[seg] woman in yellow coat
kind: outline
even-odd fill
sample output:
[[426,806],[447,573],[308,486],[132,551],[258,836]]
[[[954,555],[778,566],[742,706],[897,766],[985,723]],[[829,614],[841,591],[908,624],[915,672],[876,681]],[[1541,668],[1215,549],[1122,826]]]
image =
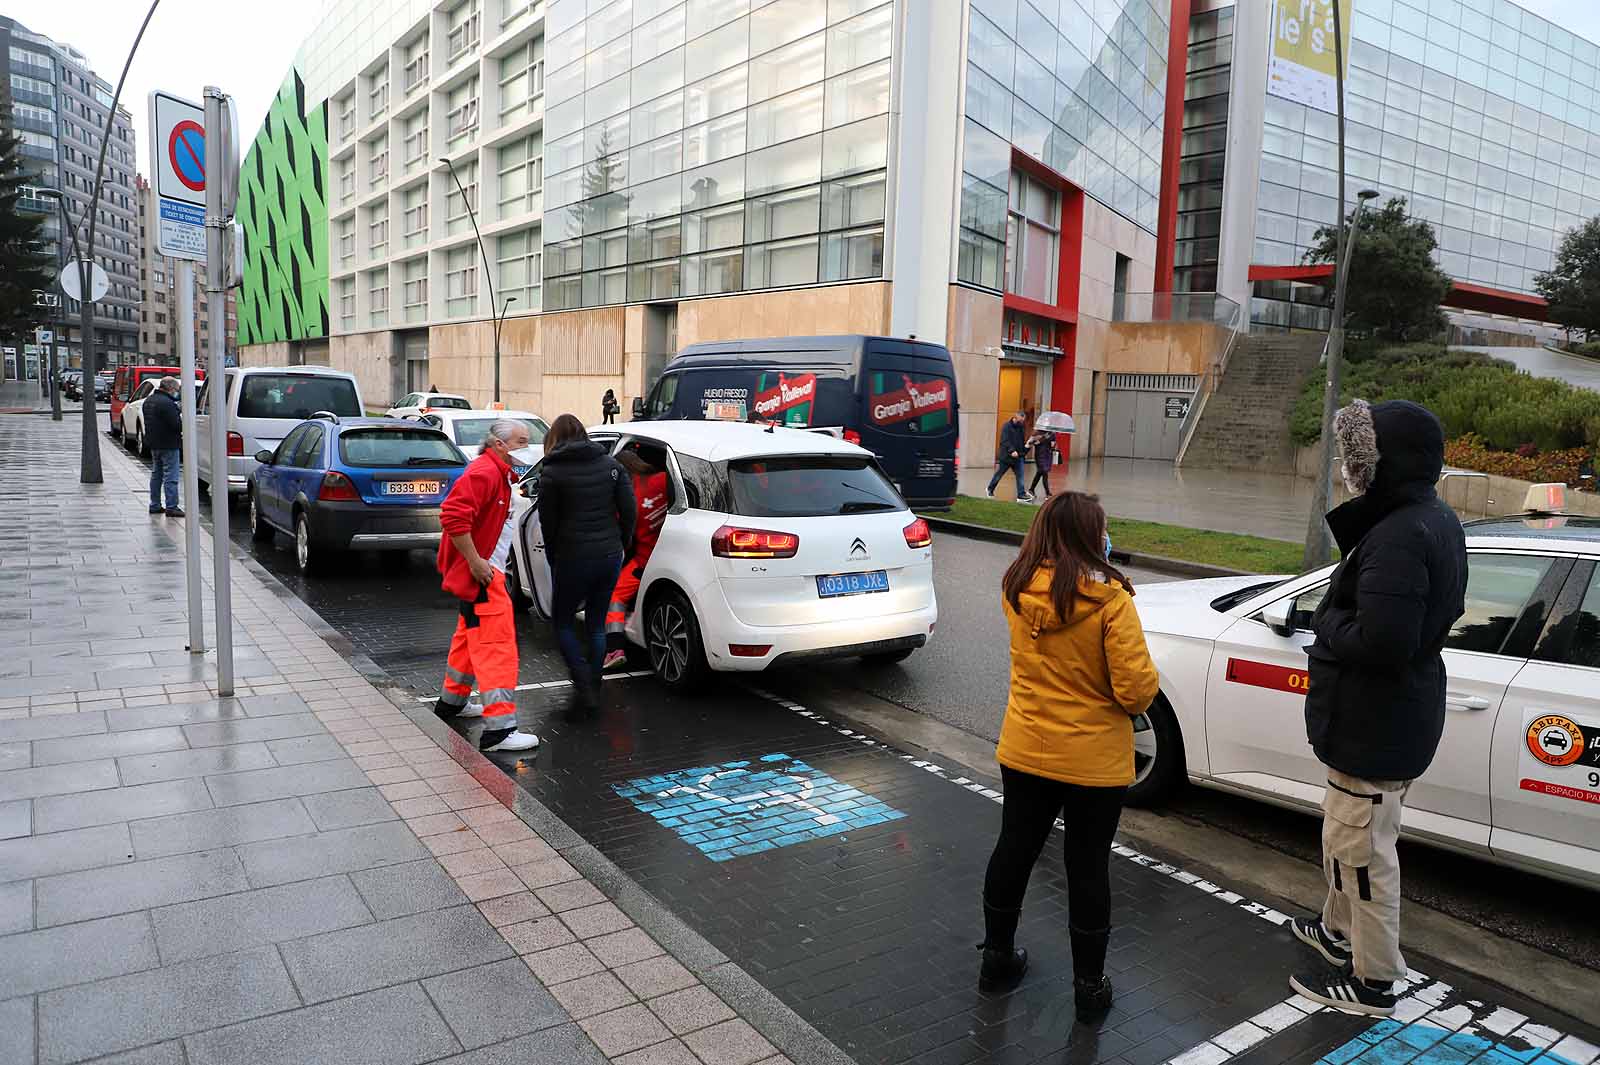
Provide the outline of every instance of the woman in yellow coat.
[[1013,942],[1028,879],[1057,817],[1063,818],[1076,1007],[1080,1021],[1098,1020],[1112,1004],[1112,988],[1103,971],[1110,926],[1109,855],[1127,787],[1134,779],[1132,720],[1155,699],[1159,683],[1132,600],[1132,583],[1109,563],[1105,515],[1096,496],[1070,491],[1056,495],[1041,508],[1002,583],[1004,608],[1009,627],[1011,662],[1009,698],[996,755],[1004,785],[1002,829],[987,870],[984,891],[985,939],[979,989],[1000,991],[1016,985],[1027,969],[1027,953]]

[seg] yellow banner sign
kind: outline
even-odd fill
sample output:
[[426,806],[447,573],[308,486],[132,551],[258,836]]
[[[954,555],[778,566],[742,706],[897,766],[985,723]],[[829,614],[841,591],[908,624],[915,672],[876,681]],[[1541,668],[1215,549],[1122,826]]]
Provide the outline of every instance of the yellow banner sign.
[[[1273,0],[1267,93],[1331,113],[1337,112],[1337,88],[1334,34],[1334,0]],[[1349,3],[1340,3],[1342,48],[1347,71],[1349,57],[1351,12]]]

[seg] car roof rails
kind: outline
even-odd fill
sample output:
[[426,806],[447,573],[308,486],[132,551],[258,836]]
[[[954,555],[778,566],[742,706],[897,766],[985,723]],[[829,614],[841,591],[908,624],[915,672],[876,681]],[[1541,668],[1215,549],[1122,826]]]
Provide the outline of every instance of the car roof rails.
[[319,410],[312,413],[307,420],[324,420],[329,421],[335,424],[341,424],[339,416],[333,412],[326,410]]

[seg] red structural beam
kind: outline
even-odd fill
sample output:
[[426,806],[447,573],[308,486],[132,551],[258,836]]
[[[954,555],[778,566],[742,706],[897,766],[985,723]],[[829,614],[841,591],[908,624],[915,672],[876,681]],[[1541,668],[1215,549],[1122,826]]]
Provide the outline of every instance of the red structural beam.
[[1158,230],[1152,291],[1171,291],[1173,283],[1187,64],[1187,56],[1192,0],[1170,0],[1169,32],[1161,170],[1158,203]]
[[[1509,291],[1461,281],[1453,281],[1443,301],[1445,305],[1453,308],[1543,321],[1548,319],[1548,305],[1546,300],[1536,295]],[[1332,264],[1281,266],[1251,265],[1248,275],[1250,281],[1287,281],[1318,283],[1331,278],[1334,269]]]

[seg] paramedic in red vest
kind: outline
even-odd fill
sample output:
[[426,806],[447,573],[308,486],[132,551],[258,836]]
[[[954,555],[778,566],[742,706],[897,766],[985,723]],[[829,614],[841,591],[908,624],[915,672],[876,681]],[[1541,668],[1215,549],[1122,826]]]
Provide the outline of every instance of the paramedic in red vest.
[[658,540],[668,510],[668,478],[664,470],[652,464],[634,449],[630,448],[617,456],[619,463],[631,474],[636,508],[632,554],[624,562],[610,602],[606,618],[608,653],[604,661],[604,668],[609,668],[624,660],[626,643],[625,626],[639,591],[643,573]]
[[442,691],[434,712],[444,719],[478,715],[477,707],[468,710],[469,696],[476,685],[481,696],[484,727],[478,744],[482,751],[524,751],[538,746],[538,736],[518,730],[514,694],[518,679],[518,656],[513,609],[506,587],[505,569],[513,532],[511,495],[516,479],[509,454],[529,445],[529,428],[521,421],[502,419],[493,423],[479,455],[457,480],[441,506],[442,534],[437,563],[444,590],[458,599],[460,615],[449,650]]

